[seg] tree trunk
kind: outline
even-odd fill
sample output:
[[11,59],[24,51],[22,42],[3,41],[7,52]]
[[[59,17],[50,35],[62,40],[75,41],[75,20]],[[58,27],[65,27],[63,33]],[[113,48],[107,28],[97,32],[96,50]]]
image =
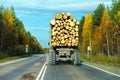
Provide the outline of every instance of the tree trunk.
[[111,53],[113,54],[114,50],[114,42],[113,44],[114,40],[113,38],[111,42],[112,42],[112,47],[111,45],[112,49]]
[[107,44],[107,52],[109,54],[107,54],[109,58],[110,54],[109,45],[109,37],[108,30],[106,30],[106,34]]
[[118,49],[118,55],[120,55],[120,51],[119,44],[119,40],[117,40],[117,44],[119,45],[117,45]]
[[1,42],[0,51],[2,51],[3,47],[3,42],[4,34],[2,30],[1,32]]

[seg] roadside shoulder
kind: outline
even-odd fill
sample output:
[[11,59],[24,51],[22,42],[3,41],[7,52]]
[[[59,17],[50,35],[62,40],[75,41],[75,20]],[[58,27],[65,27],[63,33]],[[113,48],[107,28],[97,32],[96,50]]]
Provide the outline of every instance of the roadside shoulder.
[[107,71],[120,75],[120,68],[112,66],[105,65],[101,64],[88,62],[84,62],[83,64],[86,64],[94,66]]
[[28,58],[24,58],[20,59],[12,60],[5,62],[1,62],[0,65],[1,66],[13,63],[21,61],[26,59]]

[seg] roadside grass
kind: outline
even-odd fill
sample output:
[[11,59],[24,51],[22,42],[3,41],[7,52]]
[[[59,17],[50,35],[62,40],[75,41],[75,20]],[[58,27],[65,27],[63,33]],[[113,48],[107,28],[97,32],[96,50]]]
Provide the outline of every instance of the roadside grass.
[[14,56],[10,57],[0,58],[0,63],[9,61],[19,59],[27,57],[33,56],[33,54],[29,55],[25,55],[19,56]]
[[86,58],[88,57],[84,54],[81,55],[82,60],[88,62],[92,63],[96,63],[105,65],[112,66],[120,68],[120,56],[109,56],[109,57],[103,54],[99,54],[93,55],[91,53],[89,59]]
[[0,63],[3,62],[9,61],[17,59],[18,59],[22,58],[19,56],[15,56],[13,57],[9,57],[0,59]]

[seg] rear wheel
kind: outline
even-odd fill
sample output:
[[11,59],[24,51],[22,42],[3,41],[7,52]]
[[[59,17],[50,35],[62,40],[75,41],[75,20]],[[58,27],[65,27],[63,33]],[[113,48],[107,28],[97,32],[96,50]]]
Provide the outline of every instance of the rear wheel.
[[80,59],[80,54],[77,52],[75,52],[74,55],[74,65],[80,65],[81,64]]
[[56,60],[55,59],[55,53],[56,52],[52,51],[50,53],[50,63],[51,65],[55,65]]

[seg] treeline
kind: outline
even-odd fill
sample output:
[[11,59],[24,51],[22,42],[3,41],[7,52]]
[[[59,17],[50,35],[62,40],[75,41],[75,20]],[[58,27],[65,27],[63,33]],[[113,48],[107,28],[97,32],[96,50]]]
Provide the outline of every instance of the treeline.
[[42,47],[34,36],[32,36],[30,32],[25,30],[23,22],[18,19],[15,14],[14,8],[13,7],[9,8],[11,9],[7,8],[8,9],[4,8],[4,6],[0,6],[0,58],[2,58],[10,56],[16,56],[23,55],[27,54],[25,52],[26,45],[30,46],[28,48],[28,52],[29,50],[28,54],[36,54],[43,53],[43,49]]
[[116,56],[120,55],[120,0],[113,0],[112,3],[113,4],[109,7],[105,7],[105,5],[103,3],[99,4],[97,8],[95,9],[93,13],[88,13],[85,17],[84,15],[80,21],[80,25],[79,27],[80,33],[79,31],[80,39],[80,49],[82,53],[87,53],[87,47],[89,46],[93,47],[92,48],[91,54],[95,55],[98,54],[103,54],[107,56],[118,55]]

